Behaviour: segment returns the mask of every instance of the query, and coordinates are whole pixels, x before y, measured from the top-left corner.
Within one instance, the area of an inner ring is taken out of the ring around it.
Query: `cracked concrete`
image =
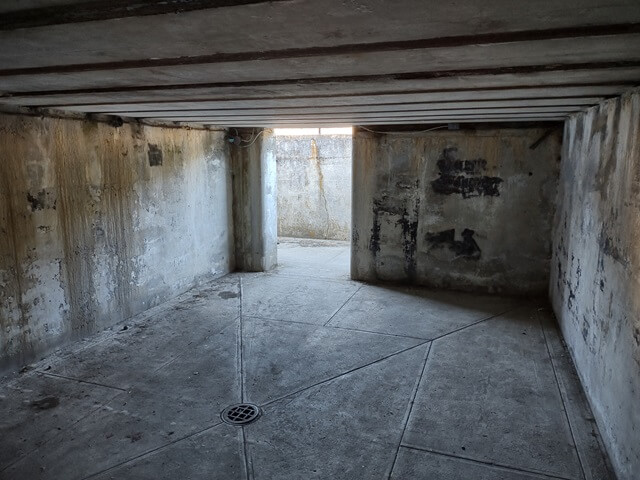
[[[371,286],[348,280],[348,243],[281,240],[279,251],[280,266],[273,273],[233,274],[204,285],[113,328],[52,354],[19,376],[4,379],[0,387],[0,479],[8,479],[257,479],[485,479],[526,480],[546,478],[579,479],[611,479],[593,419],[545,300],[527,300],[393,287]],[[227,405],[243,400],[258,404],[264,413],[256,422],[241,428],[222,424],[219,414]],[[33,403],[54,396],[57,402]]]

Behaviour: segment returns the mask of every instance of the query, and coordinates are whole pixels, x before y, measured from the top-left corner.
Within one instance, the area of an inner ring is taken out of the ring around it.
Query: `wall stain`
[[[382,197],[373,200],[373,223],[369,245],[369,249],[373,254],[375,258],[380,251],[381,231],[381,223],[383,215],[393,217],[397,220],[393,223],[401,228],[402,244],[402,248],[404,260],[404,270],[409,280],[415,280],[417,273],[416,265],[417,235],[419,223],[420,198],[396,198],[383,193]],[[414,203],[413,207],[409,206],[412,201]],[[420,183],[416,181],[416,186]]]
[[[455,258],[459,257],[476,260],[481,259],[481,250],[474,238],[475,231],[465,227],[461,234],[463,241],[455,240],[455,229],[451,229],[438,232],[430,232],[426,234],[426,240],[430,245],[429,249],[440,248],[446,248],[450,250],[455,254]]]
[[[379,199],[374,199],[372,211],[373,211],[373,225],[371,231],[371,236],[369,244],[369,250],[373,253],[374,257],[379,253],[380,249],[380,240],[381,232],[380,215],[382,208],[382,201]]]
[[[36,400],[30,403],[30,405],[33,409],[40,410],[46,410],[54,408],[58,406],[60,402],[59,398],[55,396],[46,396],[46,397]]]
[[[148,143],[148,154],[149,164],[151,167],[158,166],[163,166],[163,155],[162,150],[157,146],[159,145]]]
[[[326,223],[324,235],[324,238],[328,238],[331,223],[331,219],[328,208],[328,204],[324,182],[324,175],[322,169],[321,160],[319,154],[319,150],[315,139],[311,139],[311,159],[314,163],[318,177],[318,187],[325,213],[326,219]]]
[[[634,339],[637,346],[640,346],[640,327],[634,327],[633,334]]]
[[[239,296],[238,293],[231,291],[221,291],[223,292],[219,292],[218,295],[220,298],[227,299],[236,298]]]
[[[610,236],[605,233],[604,228],[598,240],[600,249],[603,253],[624,266],[628,266],[628,261],[625,257],[621,250],[616,246],[614,240]]]
[[[395,223],[401,226],[403,238],[403,250],[405,265],[405,272],[410,280],[415,280],[416,276],[416,260],[415,255],[417,248],[417,238],[420,200],[416,199],[412,217],[411,218],[406,208],[403,210],[401,218]]]
[[[49,209],[56,210],[57,200],[52,192],[43,189],[33,194],[28,192],[26,196],[28,202],[32,213],[33,211]]]

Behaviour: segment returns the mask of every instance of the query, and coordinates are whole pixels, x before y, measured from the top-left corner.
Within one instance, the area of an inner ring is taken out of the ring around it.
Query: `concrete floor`
[[[282,239],[279,251],[280,267],[273,273],[233,274],[193,290],[138,317],[53,354],[20,375],[5,378],[0,386],[0,478],[5,479],[303,479],[427,479],[520,480],[544,478],[609,479],[596,428],[571,364],[545,302],[395,287],[370,286],[348,280],[349,252],[347,243]],[[222,423],[219,414],[228,405],[243,400],[259,404],[264,414],[253,424],[238,428]]]

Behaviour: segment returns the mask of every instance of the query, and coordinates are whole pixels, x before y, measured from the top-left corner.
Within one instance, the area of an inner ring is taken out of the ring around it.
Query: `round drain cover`
[[[260,415],[260,410],[258,406],[250,403],[242,403],[229,406],[221,413],[221,417],[224,422],[233,425],[246,425],[256,420]]]

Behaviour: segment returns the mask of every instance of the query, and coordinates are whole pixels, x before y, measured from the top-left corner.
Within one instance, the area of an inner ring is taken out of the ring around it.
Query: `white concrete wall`
[[[225,274],[234,268],[230,160],[223,132],[215,132],[126,125],[116,128],[103,123],[10,115],[0,115],[0,365],[19,364],[63,342],[106,327],[158,304],[188,289],[200,280]]]
[[[636,90],[620,98],[612,99],[572,117],[566,122],[559,193],[559,206],[555,220],[550,294],[554,309],[590,402],[602,436],[620,480],[638,479],[640,474],[640,111],[640,91]]]
[[[277,163],[278,201],[278,236],[347,240],[350,236],[351,216],[351,177],[352,135],[305,135],[301,136],[275,136],[275,148]]]
[[[548,286],[552,223],[559,165],[561,128],[556,128],[532,150],[531,146],[549,131],[545,128],[523,129],[487,129],[397,134],[374,134],[359,129],[354,137],[353,160],[353,233],[351,274],[353,278],[368,281],[398,281],[455,289],[527,294],[545,292]]]

